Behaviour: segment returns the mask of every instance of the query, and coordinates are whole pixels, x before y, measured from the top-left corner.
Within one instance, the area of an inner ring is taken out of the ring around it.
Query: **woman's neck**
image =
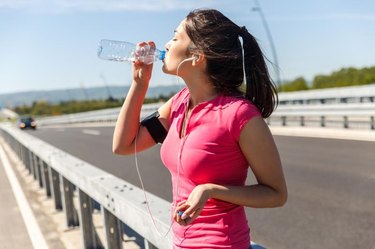
[[[189,107],[192,108],[200,103],[214,99],[218,94],[213,84],[210,82],[204,77],[195,77],[194,79],[186,80],[185,81],[190,93],[190,103]]]
[[[197,105],[203,102],[211,100],[215,98],[218,94],[214,87],[212,85],[206,86],[198,85],[200,86],[189,86],[188,84],[188,88],[190,93],[190,103],[189,107],[192,108]],[[205,83],[200,83],[203,84]]]

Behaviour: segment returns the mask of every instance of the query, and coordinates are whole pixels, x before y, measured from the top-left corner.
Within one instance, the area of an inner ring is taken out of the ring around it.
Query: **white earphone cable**
[[[173,220],[171,223],[167,231],[164,235],[160,233],[158,227],[157,229],[156,223],[150,208],[148,199],[139,168],[138,160],[137,147],[138,130],[135,137],[134,144],[134,148],[135,164],[137,172],[140,182],[144,195],[146,206],[152,221],[155,229],[158,235],[165,238],[169,233],[173,225]],[[174,198],[174,207],[175,209],[177,205],[178,189],[180,173],[181,155],[181,148],[183,144],[183,139],[181,139],[180,142],[180,150],[177,159],[177,173],[176,184]],[[178,76],[179,69],[182,63],[191,60],[195,58],[189,58],[180,62],[177,68],[176,77],[177,75],[177,83],[179,83],[179,74]]]
[[[170,225],[167,231],[164,235],[160,233],[158,227],[157,229],[156,223],[152,214],[151,210],[147,196],[144,186],[142,178],[140,172],[138,163],[137,146],[137,137],[138,131],[135,138],[134,146],[135,162],[137,172],[141,185],[144,195],[146,205],[155,229],[159,236],[164,238],[167,237],[167,236],[170,231],[173,224],[173,221]]]

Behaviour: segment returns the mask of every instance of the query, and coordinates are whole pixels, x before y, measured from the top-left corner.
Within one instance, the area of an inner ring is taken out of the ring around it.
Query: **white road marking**
[[[83,128],[82,133],[90,135],[95,135],[97,136],[101,134],[100,131],[96,130],[88,129],[84,129]]]
[[[47,244],[29,204],[14,172],[6,155],[2,145],[0,145],[0,158],[9,181],[17,202],[19,209],[24,221],[30,238],[34,248],[37,249],[47,249],[49,248]]]

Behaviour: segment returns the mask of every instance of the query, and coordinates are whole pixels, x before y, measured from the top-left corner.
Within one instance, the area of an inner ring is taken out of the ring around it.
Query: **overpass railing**
[[[117,120],[121,107],[112,108],[100,110],[84,112],[71,114],[67,114],[53,117],[47,117],[39,119],[37,121],[39,125],[52,125],[81,123],[104,122],[114,122]],[[141,113],[141,117],[147,116],[158,109],[161,105],[161,103],[155,103],[153,104],[147,104],[143,105]]]
[[[331,104],[299,105],[279,105],[274,113],[266,120],[270,125],[291,126],[311,126],[360,129],[375,129],[375,103],[367,102],[369,103],[353,103]],[[38,124],[43,125],[71,124],[80,123],[116,122],[120,109],[119,108],[113,108],[104,110],[58,116],[59,117],[50,117],[38,120]],[[143,117],[158,109],[161,104],[144,105],[141,115]]]
[[[98,168],[40,140],[10,125],[0,124],[0,135],[20,158],[29,172],[45,191],[46,196],[53,199],[54,209],[63,211],[67,227],[80,227],[84,249],[123,249],[124,225],[143,238],[139,246],[146,249],[163,248],[172,248],[171,232],[167,233],[170,226],[170,203],[148,192],[147,195],[148,203],[152,210],[153,221],[150,217],[145,200],[143,190]],[[93,209],[98,205],[103,218],[104,238],[101,240],[93,221]],[[262,249],[263,247],[252,242],[252,248]],[[167,234],[164,238],[161,234]]]
[[[275,112],[266,120],[269,125],[288,126],[301,126],[312,127],[317,126],[322,127],[363,129],[375,130],[375,103],[351,103],[349,104],[328,104],[306,105],[287,105],[279,106]]]
[[[121,249],[123,241],[123,223],[144,238],[144,248],[171,248],[172,242],[170,232],[165,238],[158,235],[151,220],[145,203],[143,191],[137,187],[98,168],[13,127],[1,125],[0,134],[16,153],[35,180],[39,181],[39,186],[45,189],[47,196],[53,198],[55,210],[63,210],[67,227],[80,227],[84,248],[96,249],[100,248]],[[170,203],[148,192],[147,198],[151,207],[157,228],[161,234],[166,234],[168,230],[170,221]],[[105,231],[106,245],[100,240],[94,225],[92,214],[95,202],[99,204],[104,219],[103,226]],[[78,194],[78,206],[72,199]]]
[[[279,100],[281,104],[315,104],[319,103],[323,104],[342,103],[354,103],[375,102],[375,83],[371,84],[342,87],[338,87],[319,89],[313,89],[301,91],[285,92],[279,93]]]

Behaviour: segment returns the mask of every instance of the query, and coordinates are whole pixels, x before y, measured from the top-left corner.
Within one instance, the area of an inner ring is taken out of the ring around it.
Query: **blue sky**
[[[134,43],[145,40],[154,40],[159,48],[163,49],[165,44],[173,35],[173,31],[190,10],[203,7],[216,8],[240,25],[244,25],[256,37],[269,60],[274,61],[270,48],[270,44],[258,12],[251,11],[255,5],[253,1],[195,0],[190,1],[172,0],[146,0],[140,1],[118,0],[0,0],[0,94],[32,90],[45,90],[114,85],[130,85],[130,64],[105,61],[99,60],[96,56],[97,43],[103,38],[128,41]],[[303,75],[308,81],[318,74],[328,74],[343,67],[356,67],[375,66],[375,0],[321,0],[309,1],[287,0],[283,1],[269,0],[258,0],[266,17],[276,48],[282,80],[290,80]],[[177,78],[161,73],[161,62],[154,65],[152,85],[177,84]],[[270,66],[271,76],[276,75]]]

